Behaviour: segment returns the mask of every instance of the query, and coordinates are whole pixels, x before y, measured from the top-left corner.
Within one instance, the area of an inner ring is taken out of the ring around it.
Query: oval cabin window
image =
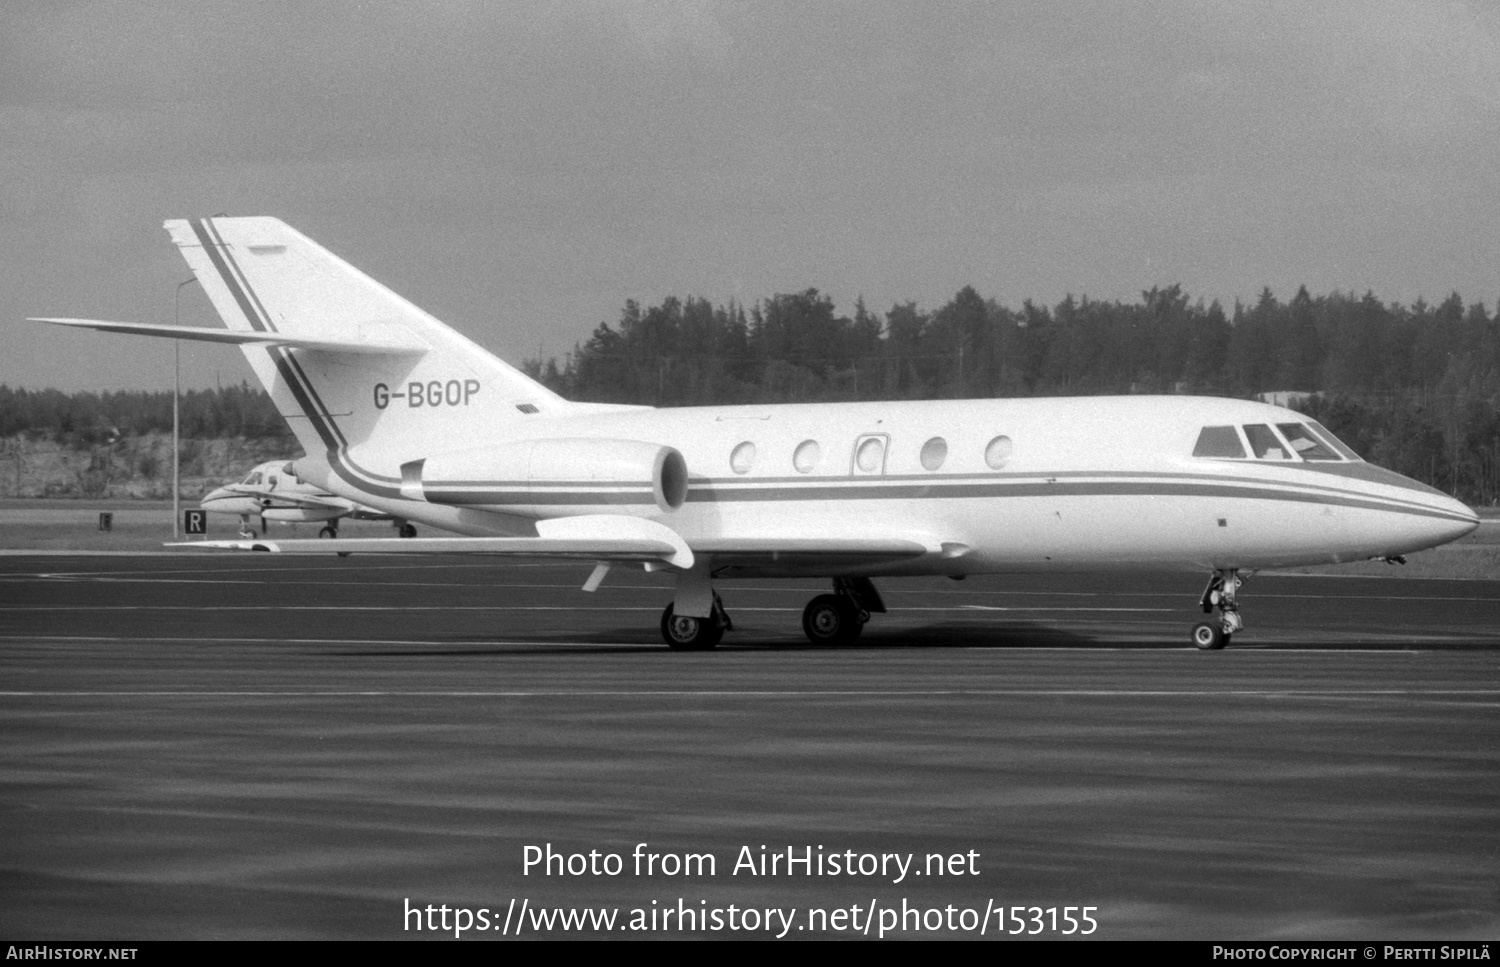
[[[731,453],[730,461],[731,469],[737,474],[747,474],[754,462],[756,454],[756,448],[754,442],[746,441],[737,445]]]
[[[815,440],[807,440],[799,444],[794,453],[794,466],[797,471],[804,474],[809,473],[820,463],[821,451],[820,446]]]
[[[929,471],[935,471],[941,468],[946,459],[947,451],[947,445],[944,439],[940,437],[934,437],[926,442],[920,451],[920,461],[923,468]]]
[[[1008,462],[1012,453],[1012,441],[1008,436],[1000,435],[990,441],[985,450],[985,462],[991,469],[998,470],[1003,468]]]

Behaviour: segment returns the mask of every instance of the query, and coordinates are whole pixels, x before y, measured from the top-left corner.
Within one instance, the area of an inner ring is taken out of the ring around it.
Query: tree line
[[[1480,505],[1500,500],[1500,323],[1481,303],[1466,304],[1456,293],[1435,306],[1420,300],[1409,306],[1338,292],[1313,298],[1304,287],[1284,303],[1267,287],[1252,304],[1195,301],[1177,285],[1143,291],[1138,301],[1107,301],[1069,296],[1051,307],[1028,301],[1011,308],[966,287],[934,311],[903,301],[882,315],[857,302],[852,316],[839,314],[831,298],[815,289],[718,307],[703,299],[669,297],[654,307],[628,301],[616,324],[602,323],[564,359],[527,359],[522,369],[570,399],[666,406],[749,403],[1147,393],[1187,393],[1240,397],[1287,391],[1308,394],[1299,403],[1368,459]],[[171,392],[36,392],[0,385],[0,437],[46,436],[77,446],[97,446],[120,436],[171,430]],[[262,389],[244,384],[182,394],[182,433],[185,439],[272,438],[291,456],[296,441]]]
[[[1286,391],[1367,458],[1474,502],[1491,505],[1500,497],[1500,325],[1481,303],[1466,304],[1456,292],[1436,306],[1421,300],[1409,306],[1338,292],[1313,298],[1304,287],[1285,303],[1268,288],[1251,304],[1196,301],[1178,285],[1143,291],[1138,302],[1067,297],[1051,307],[1026,301],[1016,309],[966,287],[933,312],[906,301],[880,315],[858,301],[852,316],[838,314],[832,298],[814,289],[745,304],[713,305],[705,299],[669,297],[654,307],[628,301],[616,324],[602,323],[564,359],[527,360],[524,370],[571,399],[667,406],[746,403],[1147,393],[1186,393],[1241,397]]]
[[[74,446],[102,445],[123,436],[137,436],[152,432],[170,432],[172,425],[172,392],[164,391],[63,392],[55,389],[32,390],[11,388],[0,383],[0,437],[43,437]],[[279,438],[289,447],[296,447],[294,436],[263,390],[243,382],[233,386],[183,392],[179,404],[180,433],[184,439]]]

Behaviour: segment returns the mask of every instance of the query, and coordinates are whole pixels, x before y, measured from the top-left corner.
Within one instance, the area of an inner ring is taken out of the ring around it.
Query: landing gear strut
[[[239,534],[240,538],[248,540],[252,540],[257,536],[250,522],[250,514],[241,514]]]
[[[1237,590],[1243,582],[1236,569],[1216,569],[1199,601],[1204,614],[1211,614],[1216,608],[1219,613],[1217,619],[1201,622],[1194,626],[1192,636],[1195,646],[1201,650],[1219,650],[1227,646],[1233,634],[1243,628],[1243,622],[1239,614],[1236,598]]]

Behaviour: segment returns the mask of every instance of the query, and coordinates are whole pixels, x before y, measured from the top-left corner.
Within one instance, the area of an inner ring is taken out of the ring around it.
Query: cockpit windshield
[[[248,486],[256,486],[262,484],[263,475],[259,472],[252,472],[243,480],[243,485]]]
[[[1304,460],[1313,461],[1338,461],[1340,456],[1315,436],[1309,428],[1299,423],[1277,424],[1277,428],[1289,443],[1293,451]]]
[[[1258,424],[1243,426],[1253,454],[1256,459],[1285,460],[1290,459],[1289,451],[1268,425]]]
[[[1357,461],[1361,458],[1317,422],[1302,423],[1252,424],[1238,426],[1209,426],[1202,428],[1193,451],[1193,457],[1227,459],[1249,459],[1276,461],[1324,461],[1328,462]]]

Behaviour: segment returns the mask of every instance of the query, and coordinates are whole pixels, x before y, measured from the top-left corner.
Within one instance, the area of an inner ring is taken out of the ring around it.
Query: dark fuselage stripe
[[[689,503],[745,503],[874,500],[913,500],[1105,497],[1184,497],[1262,500],[1355,508],[1470,523],[1473,519],[1441,510],[1390,502],[1362,495],[1318,493],[1281,488],[1236,486],[1217,483],[1120,481],[934,484],[910,485],[738,488],[693,487],[688,494]],[[532,491],[482,488],[457,491],[439,490],[428,493],[429,502],[452,505],[514,506],[518,505],[565,506],[650,502],[646,493],[583,491]]]

